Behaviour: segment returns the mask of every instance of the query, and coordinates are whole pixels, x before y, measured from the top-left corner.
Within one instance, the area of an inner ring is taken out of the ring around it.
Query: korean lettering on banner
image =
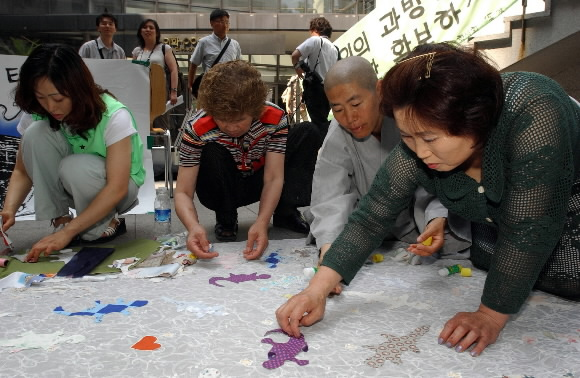
[[[366,54],[370,54],[371,49],[370,48],[367,37],[364,30],[363,30],[359,36],[355,38],[352,42],[347,43],[345,47],[341,48],[339,52],[341,58],[345,58],[351,56],[362,56]],[[371,65],[372,65],[374,69],[378,74],[378,65],[375,61],[374,57],[369,56]]]
[[[461,9],[457,10],[451,0],[449,4],[449,9],[437,10],[434,15],[425,14],[425,8],[422,3],[423,0],[400,0],[400,11],[393,7],[379,18],[380,23],[383,28],[382,38],[390,38],[392,42],[390,47],[391,51],[394,56],[393,62],[399,61],[404,56],[411,51],[413,46],[426,43],[431,42],[432,38],[431,28],[434,26],[444,30],[446,30],[459,23],[459,16]],[[418,25],[409,32],[401,31],[400,25],[405,25],[407,24]],[[404,22],[403,15],[411,22]],[[396,32],[401,33],[396,36]]]

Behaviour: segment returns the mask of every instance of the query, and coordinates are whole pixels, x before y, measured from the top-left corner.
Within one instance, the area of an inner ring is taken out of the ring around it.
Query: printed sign
[[[380,78],[399,60],[416,46],[422,44],[449,41],[455,41],[459,43],[467,42],[475,33],[515,4],[517,0],[502,1],[498,0],[489,0],[485,1],[467,0],[432,1],[422,0],[398,0],[394,1],[377,1],[375,9],[334,42],[340,48],[341,58],[352,56],[361,56],[370,61]]]

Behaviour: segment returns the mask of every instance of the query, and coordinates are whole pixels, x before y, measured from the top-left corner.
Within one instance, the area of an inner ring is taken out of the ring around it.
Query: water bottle
[[[156,196],[154,204],[155,218],[154,230],[154,234],[155,238],[166,235],[171,233],[171,205],[168,190],[166,187],[160,187],[156,189]]]

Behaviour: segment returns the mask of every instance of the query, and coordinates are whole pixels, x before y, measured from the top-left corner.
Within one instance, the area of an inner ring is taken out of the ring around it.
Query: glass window
[[[97,15],[105,12],[106,7],[107,12],[116,16],[124,12],[124,10],[122,6],[122,2],[115,0],[93,0],[88,3],[90,8],[88,13]]]
[[[256,65],[271,65],[276,66],[277,64],[277,56],[275,55],[251,55],[251,59],[250,63]]]
[[[320,14],[327,13],[331,13],[332,11],[332,0],[307,0],[306,5],[307,6],[306,13],[316,13]],[[351,2],[353,1],[348,1]]]
[[[280,55],[280,66],[282,67],[287,66],[292,68],[293,64],[292,65],[291,55]]]
[[[186,4],[173,4],[178,2],[180,1],[173,1],[175,2],[171,3],[158,2],[158,13],[183,13],[188,12],[188,8],[187,1],[186,0]]]
[[[229,10],[227,11],[232,11],[249,12],[250,10],[250,0],[224,0],[222,2],[223,4],[223,8]]]
[[[126,13],[130,14],[131,13],[156,13],[155,6],[155,1],[131,0],[126,0]]]
[[[43,1],[41,2],[33,0],[22,0],[18,1],[12,1],[12,10],[8,13],[12,13],[18,15],[24,15],[49,14],[50,4],[51,3]]]
[[[88,14],[88,2],[85,0],[50,0],[50,13],[53,14]]]
[[[308,1],[302,0],[281,0],[280,13],[306,13],[306,2]]]
[[[252,0],[252,12],[259,13],[278,13],[278,3],[277,1],[269,0]]]
[[[352,14],[356,14],[357,10],[357,5],[360,1],[342,0],[334,0],[333,8],[334,6],[333,13]]]
[[[191,0],[191,7],[190,11],[192,12],[205,13],[211,13],[211,11],[215,9],[220,8],[220,0],[216,0],[198,1],[193,0],[192,2]]]

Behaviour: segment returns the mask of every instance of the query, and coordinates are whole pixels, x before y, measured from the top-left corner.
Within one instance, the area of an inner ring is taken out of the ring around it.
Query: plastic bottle
[[[171,205],[168,190],[166,187],[160,187],[156,189],[156,196],[154,204],[155,215],[154,234],[155,238],[162,236],[167,235],[171,233]]]

